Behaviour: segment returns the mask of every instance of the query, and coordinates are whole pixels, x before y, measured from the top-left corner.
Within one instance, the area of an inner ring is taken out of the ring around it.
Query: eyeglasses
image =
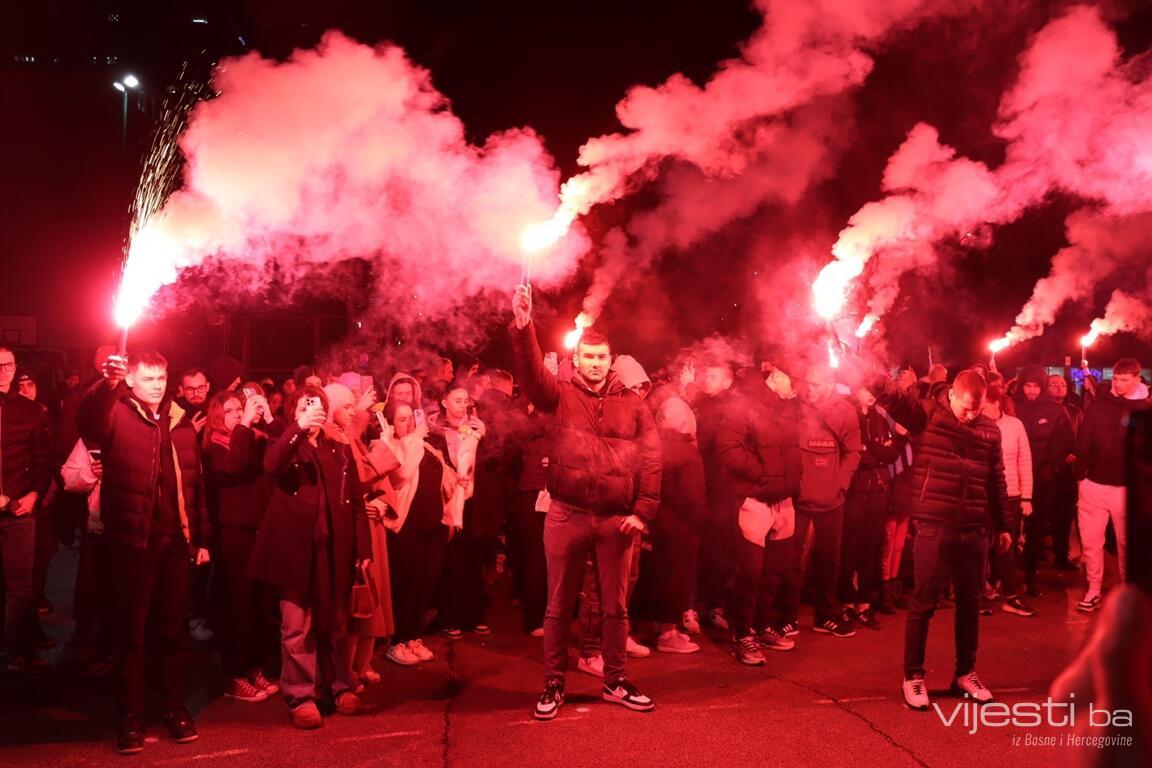
[[[17,365],[15,361],[0,363],[0,370],[9,371],[13,371],[16,369]]]
[[[208,392],[208,384],[198,386],[184,386],[183,388],[185,392],[194,393],[198,393],[202,394]]]

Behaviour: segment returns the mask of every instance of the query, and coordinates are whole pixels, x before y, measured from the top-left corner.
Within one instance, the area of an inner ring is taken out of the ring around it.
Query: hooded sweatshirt
[[[1077,437],[1076,450],[1078,479],[1087,479],[1099,484],[1113,486],[1124,486],[1126,482],[1125,473],[1125,427],[1128,416],[1134,411],[1147,409],[1149,393],[1147,385],[1141,383],[1125,398],[1116,397],[1111,391],[1101,392],[1086,410],[1084,420]]]

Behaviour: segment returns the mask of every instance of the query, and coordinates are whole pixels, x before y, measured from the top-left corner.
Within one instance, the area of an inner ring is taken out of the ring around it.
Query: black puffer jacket
[[[659,505],[661,478],[660,443],[651,413],[637,394],[625,388],[614,374],[609,373],[605,386],[599,393],[589,389],[576,379],[570,382],[560,381],[544,368],[533,323],[522,329],[510,328],[520,380],[531,401],[542,411],[555,412],[547,485],[549,493],[557,501],[598,514],[634,514],[645,520],[653,520]]]
[[[704,468],[699,452],[690,435],[665,429],[660,431],[663,461],[660,514],[655,521],[657,528],[665,515],[671,514],[692,528],[698,528],[708,517],[705,490]]]
[[[798,494],[802,470],[801,451],[799,439],[799,404],[797,400],[782,400],[765,387],[762,394],[733,396],[716,435],[716,456],[726,475],[726,487],[732,491],[737,509],[747,496],[769,504],[774,504]]]
[[[104,471],[101,484],[101,517],[105,525],[105,535],[120,543],[136,547],[147,547],[158,492],[161,466],[161,427],[146,408],[123,387],[112,389],[105,380],[98,380],[85,394],[77,411],[81,437],[101,446]],[[177,475],[177,501],[181,528],[187,541],[195,548],[206,548],[211,532],[200,462],[200,450],[196,433],[182,411],[175,403],[166,400],[159,406],[160,417],[168,419]]]
[[[1041,394],[1037,399],[1031,401],[1024,397],[1015,398],[1016,417],[1023,422],[1029,441],[1033,462],[1034,475],[1038,482],[1043,482],[1068,465],[1066,459],[1074,450],[1074,435],[1071,421],[1065,408],[1045,394]]]
[[[1095,399],[1086,409],[1084,419],[1077,436],[1075,454],[1077,458],[1076,475],[1078,479],[1087,479],[1102,485],[1125,486],[1125,427],[1128,415],[1135,410],[1146,410],[1149,406],[1147,399],[1128,399],[1116,397],[1109,391],[1100,391]],[[1142,389],[1138,394],[1146,393],[1147,389]]]
[[[51,434],[46,407],[26,398],[14,391],[0,394],[0,451],[3,493],[14,500],[34,491],[42,501],[47,491],[51,478]]]
[[[933,388],[936,396],[921,400],[892,386],[887,388],[880,399],[897,421],[906,426],[913,435],[913,464],[896,481],[895,503],[916,519],[936,521],[965,530],[987,528],[998,533],[1014,530],[1014,513],[1008,499],[999,429],[991,419],[982,415],[969,424],[961,424],[948,405],[945,386]]]
[[[860,464],[852,481],[849,493],[854,494],[875,494],[886,493],[891,487],[891,478],[890,465],[900,457],[902,446],[896,438],[884,416],[874,407],[865,412],[857,405],[857,412],[860,424],[862,450]]]

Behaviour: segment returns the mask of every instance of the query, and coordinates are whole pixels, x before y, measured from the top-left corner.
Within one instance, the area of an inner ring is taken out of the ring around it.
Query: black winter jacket
[[[893,385],[885,389],[881,399],[893,417],[913,434],[913,460],[911,468],[896,480],[895,504],[908,511],[914,519],[939,522],[965,531],[985,528],[997,533],[1013,531],[1015,515],[1008,498],[1003,463],[1000,430],[992,420],[982,415],[969,424],[962,424],[954,415],[946,400],[946,389],[940,388],[939,395],[922,400],[911,394],[900,391]]]
[[[105,525],[105,536],[126,545],[143,548],[148,544],[159,487],[161,464],[161,428],[152,414],[123,387],[113,389],[102,378],[89,388],[79,406],[77,416],[81,437],[101,447],[104,470],[100,493],[101,517]],[[200,462],[200,448],[195,431],[181,409],[173,402],[166,400],[159,407],[160,418],[168,419],[177,478],[177,503],[181,528],[185,538],[194,548],[206,548],[211,532]]]
[[[716,458],[726,473],[727,487],[733,492],[733,501],[738,509],[745,497],[751,497],[768,504],[774,504],[799,494],[802,465],[799,435],[799,403],[795,400],[782,400],[765,387],[762,395],[732,396],[716,437]]]
[[[857,405],[862,447],[860,464],[850,486],[850,494],[874,494],[887,492],[891,487],[890,465],[900,457],[902,445],[893,433],[886,418],[874,406],[865,412]]]
[[[531,401],[542,411],[555,413],[546,488],[555,500],[596,514],[607,515],[632,514],[649,521],[655,516],[660,500],[661,468],[660,443],[652,416],[639,395],[625,388],[614,374],[610,372],[603,390],[596,392],[586,387],[577,378],[570,382],[560,381],[544,368],[534,326],[531,322],[523,329],[511,328],[513,347],[521,382]]]
[[[236,527],[254,530],[258,529],[268,504],[269,484],[263,469],[263,458],[267,441],[265,437],[254,430],[241,424],[232,430],[228,446],[209,440],[204,449],[204,469],[209,513],[215,529],[221,526]]]
[[[1074,433],[1068,413],[1063,406],[1045,394],[1031,402],[1024,397],[1015,398],[1016,415],[1023,423],[1028,436],[1033,462],[1033,472],[1038,482],[1043,482],[1067,466],[1067,458],[1074,450]]]
[[[1102,485],[1121,486],[1126,485],[1125,470],[1125,427],[1128,415],[1134,411],[1148,409],[1148,400],[1131,400],[1117,397],[1110,392],[1101,391],[1085,411],[1084,420],[1078,432],[1075,451],[1077,479],[1087,479]]]
[[[14,383],[13,390],[6,393],[0,393],[0,450],[3,493],[15,500],[35,491],[41,501],[45,498],[51,479],[51,434],[46,407],[24,397],[14,390]]]

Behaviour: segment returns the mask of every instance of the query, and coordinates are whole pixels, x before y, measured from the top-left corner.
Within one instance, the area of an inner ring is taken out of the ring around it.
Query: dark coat
[[[660,430],[663,464],[660,503],[660,512],[652,523],[658,527],[665,515],[672,515],[696,530],[708,517],[704,471],[699,451],[689,435],[669,430]]]
[[[1128,415],[1134,411],[1148,409],[1148,400],[1131,400],[1117,397],[1101,388],[1096,397],[1087,408],[1076,441],[1076,475],[1078,479],[1087,479],[1099,484],[1115,486],[1125,486],[1125,426]]]
[[[1023,423],[1028,436],[1033,462],[1033,470],[1037,483],[1044,482],[1067,465],[1066,459],[1074,450],[1074,434],[1068,413],[1063,406],[1044,394],[1032,402],[1023,397],[1015,398],[1015,414]]]
[[[1015,516],[1007,495],[1000,432],[994,421],[982,415],[969,424],[961,424],[947,403],[944,388],[939,388],[937,396],[921,399],[890,386],[879,398],[897,421],[913,434],[913,465],[896,480],[895,504],[908,511],[913,518],[938,522],[963,530],[985,528],[998,533],[1014,530]]]
[[[264,454],[264,469],[273,479],[272,496],[257,535],[249,569],[250,576],[282,588],[305,591],[314,589],[313,571],[318,515],[328,515],[331,595],[339,604],[350,593],[356,561],[373,557],[362,488],[350,447],[320,434],[314,447],[297,423],[292,423],[281,436],[270,442]]]
[[[598,392],[590,389],[577,378],[570,382],[559,380],[544,368],[534,326],[531,322],[523,329],[511,328],[513,348],[522,385],[533,403],[542,411],[555,412],[547,485],[549,493],[557,501],[598,514],[634,514],[645,520],[652,520],[659,506],[661,475],[660,443],[651,413],[637,394],[625,388],[615,374],[609,373],[604,388]]]
[[[845,398],[837,395],[817,405],[800,400],[799,442],[801,450],[802,471],[799,492],[796,499],[796,510],[819,513],[833,510],[843,505],[851,482],[860,463],[861,451],[860,425],[856,410]]]
[[[474,495],[469,504],[466,525],[471,533],[478,536],[498,536],[502,530],[505,515],[510,506],[521,464],[524,443],[529,425],[529,416],[520,403],[505,393],[495,389],[487,389],[477,401],[476,415],[485,424],[486,432],[477,449]]]
[[[855,494],[869,494],[886,493],[891,487],[890,465],[900,457],[903,444],[896,438],[883,414],[875,407],[870,408],[867,413],[857,406],[857,413],[859,417],[862,447],[860,465],[853,479],[849,492]]]
[[[3,493],[15,501],[31,492],[36,492],[41,502],[47,492],[52,476],[51,455],[51,432],[47,410],[44,406],[24,397],[17,392],[13,383],[13,390],[7,393],[0,393],[0,451]]]
[[[120,543],[141,548],[147,546],[156,505],[161,467],[161,427],[151,413],[123,387],[113,389],[102,379],[93,384],[82,399],[77,416],[81,437],[101,447],[104,470],[100,493],[101,517],[105,526],[105,536]],[[168,419],[177,478],[177,502],[181,528],[187,541],[195,548],[206,548],[211,532],[201,469],[199,442],[195,431],[177,404],[166,400],[159,406],[160,417]]]
[[[257,530],[262,520],[268,503],[269,484],[263,468],[263,461],[267,440],[256,431],[243,425],[237,425],[232,432],[227,446],[209,440],[204,450],[204,471],[209,513],[215,527],[224,526]]]
[[[733,503],[738,507],[747,496],[769,504],[774,504],[799,494],[802,469],[799,435],[799,411],[795,400],[784,401],[765,388],[763,394],[733,397],[716,434],[716,458],[726,473],[727,487],[733,494]]]

